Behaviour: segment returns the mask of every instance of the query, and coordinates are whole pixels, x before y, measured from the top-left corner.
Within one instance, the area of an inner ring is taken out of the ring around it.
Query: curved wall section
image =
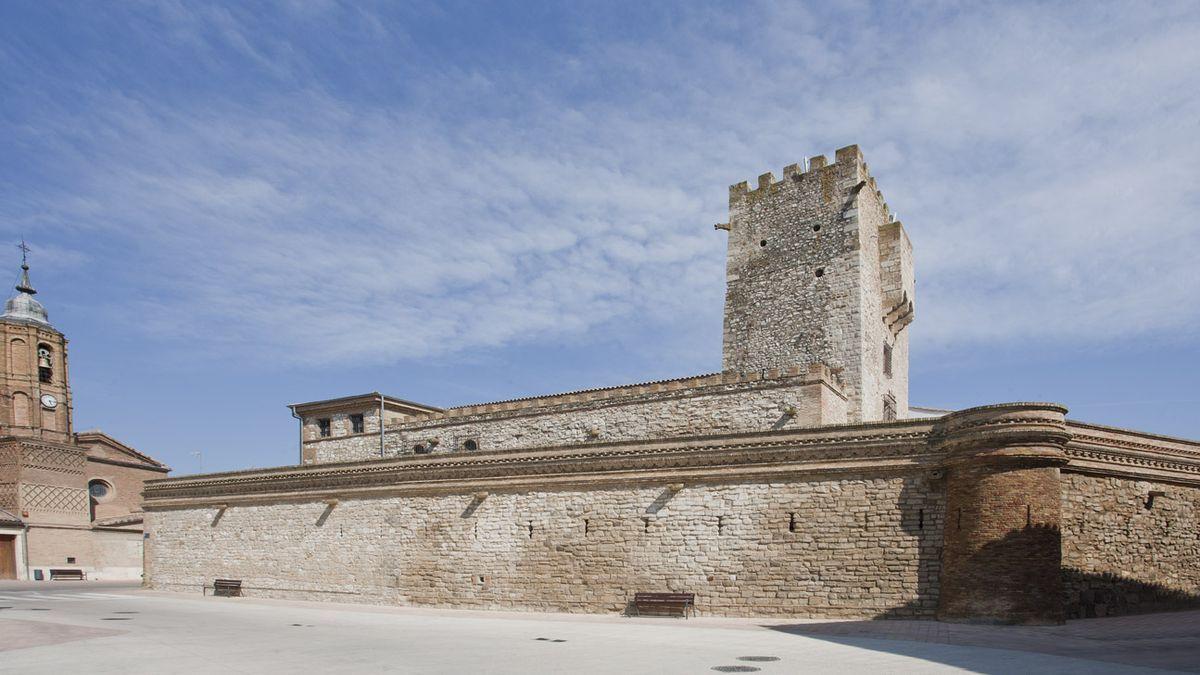
[[[1053,404],[1019,403],[969,409],[944,417],[935,442],[946,452],[946,513],[938,618],[942,620],[991,623],[1059,623],[1063,621],[1061,566],[1061,498],[1059,468],[1067,462],[1064,447],[1070,437],[1064,417],[1066,409]]]

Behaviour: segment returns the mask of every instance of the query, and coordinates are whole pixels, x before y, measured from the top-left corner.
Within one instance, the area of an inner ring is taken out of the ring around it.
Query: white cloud
[[[283,35],[263,37],[234,12],[176,12],[170,19],[172,40],[219,60],[230,49],[273,79],[302,86],[275,86],[250,99],[158,100],[151,93],[93,89],[80,113],[59,111],[28,123],[27,137],[47,139],[57,156],[86,167],[69,191],[48,191],[13,223],[36,216],[137,243],[131,285],[155,280],[140,309],[157,334],[222,348],[233,344],[266,360],[389,362],[513,344],[570,339],[611,325],[708,319],[718,340],[724,237],[710,227],[724,218],[725,186],[853,141],[861,144],[891,204],[903,217],[917,248],[920,335],[936,344],[1044,339],[1099,341],[1197,329],[1200,241],[1194,226],[1200,151],[1200,19],[1194,9],[1112,5],[1100,19],[1085,9],[1004,6],[978,12],[949,8],[893,16],[853,5],[824,12],[782,6],[699,13],[656,40],[620,40],[584,33],[571,54],[546,54],[539,71],[447,65],[392,74],[420,94],[405,105],[354,100],[313,79],[315,55]],[[409,49],[405,31],[376,15],[357,21],[367,51],[386,35]]]

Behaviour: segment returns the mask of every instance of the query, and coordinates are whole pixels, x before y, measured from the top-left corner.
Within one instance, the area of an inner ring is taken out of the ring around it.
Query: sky
[[[375,391],[440,407],[719,371],[726,233],[728,185],[855,143],[914,242],[917,320],[910,326],[912,403],[950,409],[1014,400],[1062,402],[1076,419],[1200,439],[1200,187],[1200,3],[1072,3],[340,2],[0,2],[0,264],[16,281],[22,236],[31,244],[32,279],[54,325],[68,336],[76,429],[99,428],[185,473],[296,463],[298,427],[286,404]]]

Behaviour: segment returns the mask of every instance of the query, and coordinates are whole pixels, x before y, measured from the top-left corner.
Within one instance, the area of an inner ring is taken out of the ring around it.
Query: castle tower
[[[4,352],[0,367],[0,435],[36,438],[64,443],[70,442],[72,430],[71,397],[68,381],[66,338],[49,323],[46,310],[34,297],[37,292],[31,284],[28,265],[24,255],[29,250],[22,244],[23,259],[20,279],[14,290],[18,292],[6,302],[4,314],[0,316],[0,333],[3,337]]]
[[[780,181],[770,172],[759,177],[757,190],[744,182],[731,186],[729,200],[730,222],[716,227],[728,230],[727,287],[724,316],[723,370],[742,373],[823,363],[839,374],[849,399],[848,421],[875,421],[907,416],[908,404],[908,326],[913,317],[914,282],[911,244],[901,224],[890,212],[856,145],[837,150],[833,165],[822,156],[810,158],[807,171],[796,165],[787,166]]]

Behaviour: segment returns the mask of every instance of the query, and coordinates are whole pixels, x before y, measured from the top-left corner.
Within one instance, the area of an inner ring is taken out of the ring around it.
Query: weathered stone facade
[[[930,615],[937,602],[927,591],[936,585],[939,499],[927,495],[926,479],[918,475],[683,488],[677,494],[658,486],[588,490],[500,492],[477,501],[470,494],[341,500],[332,508],[321,502],[229,506],[216,524],[211,509],[167,510],[155,514],[154,549],[189,550],[189,557],[156,556],[154,587],[192,591],[210,581],[209,574],[243,579],[259,595],[459,607],[514,608],[565,611],[624,611],[632,588],[656,588],[698,592],[699,610],[708,614],[858,616],[864,612]],[[920,530],[916,513],[924,507],[927,527]]]
[[[765,174],[754,192],[742,183],[731,188],[729,258],[722,374],[444,409],[371,394],[292,406],[301,423],[301,462],[298,466],[152,481],[146,487],[148,586],[197,592],[216,578],[242,579],[244,594],[454,607],[622,612],[636,591],[694,592],[703,614],[825,617],[921,617],[955,621],[1054,623],[1072,615],[1110,613],[1200,601],[1200,557],[1195,536],[1200,443],[1068,421],[1063,406],[1046,403],[1003,404],[908,419],[908,326],[913,314],[912,251],[902,226],[891,217],[856,147],[839,149],[835,164],[813,157],[806,172],[789,166],[781,182]]]
[[[715,434],[816,426],[847,422],[847,400],[840,383],[826,367],[816,363],[803,372],[798,367],[782,372],[715,375],[451,409],[394,423],[385,435],[382,456],[546,447],[576,443],[668,438],[700,433]],[[308,438],[304,443],[306,456],[319,463],[379,458],[381,454],[377,428],[370,434]]]
[[[847,389],[850,422],[886,419],[885,400],[892,400],[893,418],[907,412],[907,326],[913,316],[914,285],[911,247],[902,225],[893,218],[856,145],[837,151],[835,163],[827,165],[824,157],[810,158],[808,172],[795,165],[784,168],[782,181],[768,173],[760,176],[755,191],[744,182],[730,187],[730,222],[717,228],[728,229],[727,284],[724,319],[724,371],[743,372],[821,363],[838,371]],[[885,364],[884,348],[891,350],[890,369]]]

